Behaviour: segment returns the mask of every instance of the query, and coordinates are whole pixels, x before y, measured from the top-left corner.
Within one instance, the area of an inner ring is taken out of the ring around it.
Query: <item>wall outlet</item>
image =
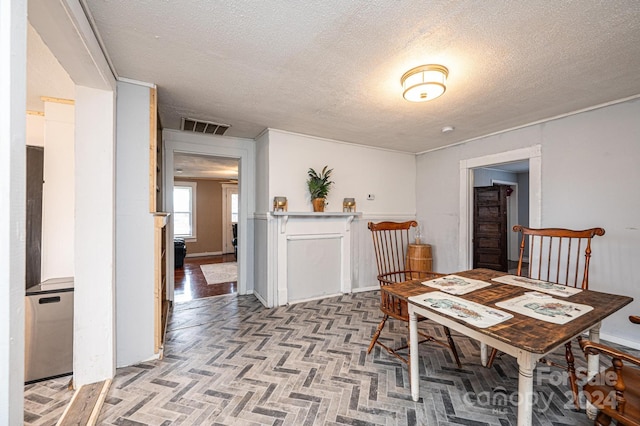
[[[367,196],[367,200],[375,200],[375,195],[373,194],[368,194]]]

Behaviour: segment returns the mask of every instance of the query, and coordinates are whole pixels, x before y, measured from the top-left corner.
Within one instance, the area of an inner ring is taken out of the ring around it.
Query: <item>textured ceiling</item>
[[[191,178],[219,179],[238,180],[238,170],[239,160],[221,157],[206,156],[182,153],[174,153],[174,175],[178,177]]]
[[[84,0],[118,76],[157,84],[159,89],[159,111],[163,127],[177,129],[183,116],[232,125],[226,135],[253,138],[268,127],[367,145],[419,152],[640,94],[640,4],[639,0],[514,1],[380,0],[303,2],[291,0],[173,1]],[[409,68],[428,63],[441,63],[450,69],[447,92],[441,97],[428,103],[409,103],[402,98],[399,78]],[[441,133],[442,126],[454,126],[455,132]]]

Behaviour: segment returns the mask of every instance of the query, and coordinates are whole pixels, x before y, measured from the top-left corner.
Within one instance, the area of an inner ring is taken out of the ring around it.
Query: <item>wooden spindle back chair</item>
[[[603,236],[606,231],[602,228],[592,228],[584,230],[574,230],[559,228],[544,228],[538,229],[515,225],[512,231],[520,233],[520,243],[519,260],[516,275],[521,276],[526,276],[530,278],[583,289],[588,289],[589,281],[589,269],[591,254],[591,240],[596,236]],[[565,353],[566,365],[553,362],[545,358],[538,361],[548,365],[562,368],[568,372],[575,405],[579,410],[578,389],[571,343],[570,341],[565,344]],[[487,367],[491,368],[498,350],[493,349],[488,360]],[[526,249],[528,249],[528,267],[524,268]]]
[[[408,221],[404,222],[392,222],[368,223],[368,228],[371,232],[372,236],[378,274],[377,276],[380,286],[384,286],[413,279],[427,280],[443,276],[443,274],[407,270],[407,252],[410,239],[410,229],[418,225],[416,221]],[[389,295],[382,291],[380,308],[383,314],[383,318],[376,329],[368,348],[369,354],[377,343],[390,354],[408,364],[408,356],[398,353],[408,348],[408,344],[393,348],[382,342],[379,337],[389,317],[402,321],[408,326],[409,319],[407,302]],[[446,342],[438,340],[433,337],[422,332],[418,332],[422,339],[420,343],[430,341],[446,347],[450,349],[457,365],[461,366],[455,345],[451,336],[449,329],[445,327]]]
[[[526,246],[529,250],[529,264],[524,274],[530,278],[551,282],[584,289],[588,289],[589,273],[589,266],[591,255],[591,240],[596,236],[603,236],[605,232],[603,228],[592,228],[584,230],[573,230],[557,228],[535,229],[517,225],[513,227],[513,232],[521,232],[520,252],[517,273],[518,277],[523,275],[523,260]]]
[[[640,358],[608,346],[583,339],[579,343],[585,355],[600,355],[610,360],[611,366],[605,370],[599,372],[585,383],[583,387],[583,393],[587,401],[599,410],[593,425],[609,425],[613,419],[619,424],[640,426]],[[636,316],[630,316],[630,321],[636,324],[640,324],[640,318]]]

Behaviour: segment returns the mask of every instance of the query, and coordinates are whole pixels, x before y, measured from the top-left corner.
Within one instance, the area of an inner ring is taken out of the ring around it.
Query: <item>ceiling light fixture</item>
[[[414,102],[422,102],[434,99],[442,95],[446,89],[446,80],[448,76],[448,69],[442,65],[430,64],[416,67],[406,72],[401,78],[401,83],[403,87],[403,96],[406,100]]]

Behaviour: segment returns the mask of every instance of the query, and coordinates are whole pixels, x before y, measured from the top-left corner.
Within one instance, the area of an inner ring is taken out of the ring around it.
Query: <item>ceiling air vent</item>
[[[199,120],[188,118],[182,118],[181,130],[186,131],[192,131],[198,133],[222,135],[229,129],[230,125],[223,124]]]

